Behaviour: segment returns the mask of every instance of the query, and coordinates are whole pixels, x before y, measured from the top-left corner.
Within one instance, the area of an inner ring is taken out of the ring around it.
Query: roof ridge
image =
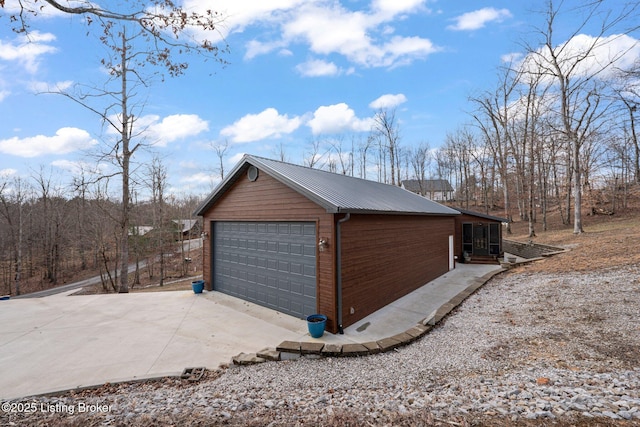
[[[371,182],[379,184],[391,186],[401,188],[400,186],[382,182],[372,180],[358,177],[342,173],[338,173],[329,171],[324,169],[316,168],[308,166],[295,163],[272,159],[260,156],[245,154],[245,157],[252,158],[260,160],[265,160],[269,162],[274,162],[286,165],[324,173],[327,174],[336,175],[351,179]]]
[[[200,215],[220,197],[239,177],[240,172],[247,165],[264,169],[267,174],[311,200],[331,213],[347,212],[354,213],[413,214],[442,215],[459,215],[459,212],[419,196],[400,186],[314,168],[311,167],[249,154],[245,154],[242,159],[196,210],[196,214]]]

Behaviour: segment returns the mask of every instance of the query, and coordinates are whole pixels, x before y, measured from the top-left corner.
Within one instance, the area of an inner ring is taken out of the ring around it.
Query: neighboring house
[[[145,226],[133,225],[135,226],[130,226],[128,235],[131,236],[143,236],[152,231],[154,227],[150,226]]]
[[[413,179],[411,180],[405,180],[401,182],[401,187],[416,194],[423,195],[431,200],[442,201],[449,201],[454,199],[454,189],[447,180],[442,179],[420,180]]]
[[[178,236],[178,240],[180,240],[180,237],[188,239],[200,237],[201,232],[200,221],[199,219],[173,219],[172,222],[176,228],[176,232]]]
[[[215,290],[301,318],[315,313],[328,315],[327,330],[335,333],[454,268],[454,248],[455,220],[459,212],[395,186],[375,182],[253,156],[246,155],[197,209],[196,214],[203,217],[204,254],[203,276],[208,290]]]
[[[464,261],[465,257],[472,262],[494,262],[503,255],[502,232],[502,224],[509,221],[504,218],[483,214],[478,212],[454,208],[462,214],[455,218],[456,226],[456,233],[460,237],[456,238],[455,254],[460,261]]]

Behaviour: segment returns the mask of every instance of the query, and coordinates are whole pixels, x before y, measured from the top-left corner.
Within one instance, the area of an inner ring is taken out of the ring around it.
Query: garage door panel
[[[291,262],[290,265],[290,271],[292,274],[299,275],[303,275],[303,265],[300,263],[295,262]]]
[[[290,272],[290,263],[286,261],[278,261],[278,268],[279,272],[286,274],[289,274]]]
[[[316,275],[316,271],[315,266],[304,265],[303,268],[304,272],[303,275],[309,277],[314,277],[314,279]]]
[[[295,282],[291,284],[291,293],[296,295],[303,296],[304,294],[304,286],[298,283],[295,283]]]
[[[304,291],[303,293],[305,297],[308,296],[312,296],[313,294],[314,298],[316,294],[316,290],[315,286],[311,286],[306,284],[302,286],[304,286]]]
[[[284,299],[288,299],[291,292],[291,285],[289,281],[287,280],[278,280],[278,289],[285,292],[278,296],[284,300]]]
[[[299,317],[314,313],[316,309],[315,224],[302,222],[213,222],[213,289]]]

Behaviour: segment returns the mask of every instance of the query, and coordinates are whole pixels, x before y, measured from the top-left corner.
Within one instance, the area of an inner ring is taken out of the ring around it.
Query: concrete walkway
[[[451,300],[478,278],[502,269],[497,265],[478,265],[458,264],[455,269],[432,281],[413,292],[404,296],[349,327],[345,328],[343,335],[326,334],[317,341],[329,343],[360,343],[370,341],[375,341],[401,333],[423,320],[434,315],[440,307]],[[311,338],[307,333],[306,339]]]
[[[78,296],[70,296],[70,292],[41,298],[0,301],[0,364],[3,368],[0,377],[0,400],[112,382],[179,374],[187,367],[203,367],[214,369],[240,353],[250,353],[285,342],[315,342],[325,344],[349,344],[381,340],[405,331],[444,308],[450,310],[460,294],[480,285],[491,275],[502,269],[496,265],[458,265],[455,269],[344,330],[344,335],[325,334],[319,339],[311,338],[307,332],[306,321],[215,292],[206,292],[199,295],[185,291]]]

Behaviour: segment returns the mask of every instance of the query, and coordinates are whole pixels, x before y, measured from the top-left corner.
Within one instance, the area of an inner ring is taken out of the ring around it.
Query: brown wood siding
[[[346,327],[445,273],[448,271],[449,236],[454,234],[454,217],[381,215],[352,215],[351,219],[341,225],[342,241],[342,254],[343,326]],[[353,306],[354,313],[350,314]]]
[[[333,333],[337,333],[336,312],[334,246],[335,238],[334,234],[333,215],[326,212],[323,208],[265,173],[260,173],[259,178],[252,183],[243,174],[222,197],[204,215],[204,229],[208,234],[203,250],[204,257],[203,276],[208,290],[211,290],[211,264],[210,251],[212,239],[211,221],[311,221],[316,223],[317,238],[328,237],[329,245],[324,252],[316,251],[317,311],[328,316],[327,330]]]
[[[462,214],[455,217],[454,255],[458,257],[458,262],[461,262],[463,259],[462,236],[462,223],[470,223],[474,224],[481,223],[487,224],[488,223],[496,223],[500,224],[501,234],[500,236],[502,241],[502,224],[501,222],[466,214]],[[502,243],[500,246],[500,252],[502,252]]]

